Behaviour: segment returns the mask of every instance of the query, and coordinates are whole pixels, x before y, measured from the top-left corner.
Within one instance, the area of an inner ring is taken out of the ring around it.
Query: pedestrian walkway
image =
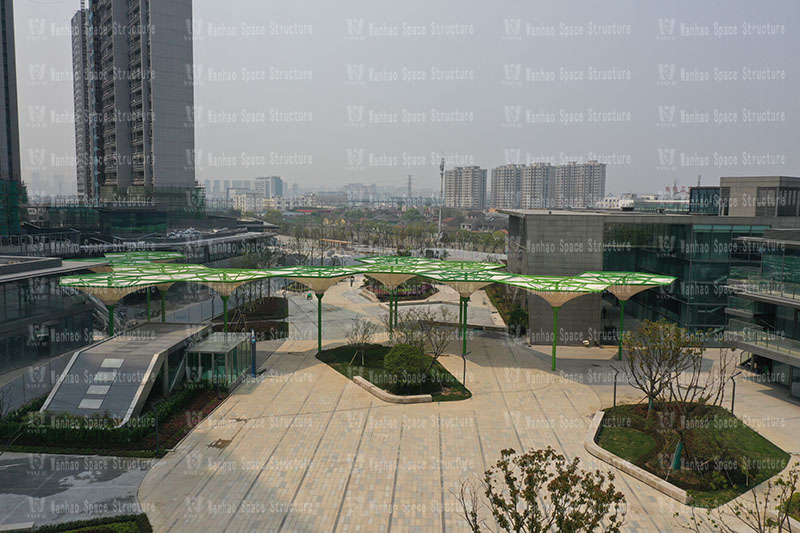
[[[474,396],[466,401],[408,405],[385,404],[315,358],[315,336],[305,334],[316,330],[314,303],[292,297],[290,338],[265,362],[261,380],[243,385],[148,473],[138,492],[156,531],[467,531],[456,496],[462,480],[478,481],[484,470],[497,461],[503,448],[522,450],[552,446],[568,457],[580,457],[584,469],[610,468],[584,451],[583,442],[592,414],[610,404],[613,381],[608,379],[614,351],[608,348],[559,348],[560,373],[549,372],[549,351],[535,349],[495,331],[476,333],[470,338],[466,382]],[[679,531],[676,512],[687,516],[688,509],[628,475],[616,471],[615,485],[628,497],[627,532]],[[355,317],[377,321],[382,311],[377,304],[340,297],[334,289],[325,296],[326,345],[334,345]],[[461,373],[461,357],[442,357],[441,362],[457,376]],[[620,386],[618,397],[633,399],[635,395],[630,387]]]

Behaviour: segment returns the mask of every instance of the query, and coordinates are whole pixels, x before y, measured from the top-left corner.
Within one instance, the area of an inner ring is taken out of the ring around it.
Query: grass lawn
[[[354,351],[352,347],[342,346],[320,352],[316,357],[350,379],[356,376],[361,376],[371,383],[391,393],[391,384],[396,381],[393,374],[386,371],[383,367],[383,358],[390,351],[391,347],[377,344],[372,344],[365,349],[363,366],[361,362],[361,355],[358,355],[351,366],[350,361],[353,357]],[[433,401],[451,401],[465,399],[471,397],[471,392],[437,361],[432,367],[429,380],[419,386],[419,390],[413,394],[431,394]]]
[[[652,449],[656,445],[656,441],[648,434],[631,428],[619,427],[604,427],[599,434],[597,441],[601,447],[635,464]]]
[[[687,491],[695,500],[695,505],[702,507],[715,507],[727,502],[782,471],[788,463],[790,456],[736,418],[723,408],[703,405],[695,406],[685,419],[684,444],[681,468],[673,471],[671,465],[680,436],[676,429],[680,418],[669,405],[656,407],[647,417],[647,405],[620,405],[607,410],[603,426],[597,441],[601,447]]]

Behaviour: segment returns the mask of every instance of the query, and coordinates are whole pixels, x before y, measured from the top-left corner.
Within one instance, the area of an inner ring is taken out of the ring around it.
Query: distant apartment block
[[[604,198],[605,188],[606,166],[595,161],[591,161],[585,164],[571,162],[566,165],[554,166],[548,163],[537,163],[526,165],[503,165],[492,170],[491,199],[492,207],[500,209],[512,209],[517,208],[528,209],[579,208],[591,207]]]
[[[484,209],[486,205],[487,177],[487,170],[476,166],[458,167],[445,171],[444,196],[445,207],[468,209]]]
[[[556,166],[555,175],[553,200],[555,208],[581,208],[592,207],[605,197],[606,165],[595,161],[591,161],[581,164],[570,162],[566,165]]]
[[[76,140],[77,161],[87,161],[88,170],[79,168],[79,188],[87,199],[100,195],[104,186],[123,195],[133,187],[166,188],[192,188],[195,184],[192,12],[192,0],[157,1],[153,0],[90,0],[84,13],[78,12],[72,20],[73,38],[73,68],[78,75],[74,84],[76,111],[76,132],[80,138]]]
[[[2,29],[2,39],[0,39],[0,68],[0,120],[0,236],[20,233],[20,197],[22,185],[21,180],[18,112],[13,5],[12,0],[0,0],[0,25]]]
[[[520,207],[524,209],[537,209],[550,208],[554,207],[554,189],[556,169],[557,168],[547,163],[536,163],[522,168],[520,199]]]
[[[255,190],[263,195],[263,197],[268,198],[282,197],[284,194],[284,184],[282,178],[277,176],[273,176],[269,177],[259,177],[255,179]]]
[[[520,197],[522,165],[509,164],[494,168],[491,175],[491,188],[490,197],[491,207],[499,209],[514,209],[520,207]]]

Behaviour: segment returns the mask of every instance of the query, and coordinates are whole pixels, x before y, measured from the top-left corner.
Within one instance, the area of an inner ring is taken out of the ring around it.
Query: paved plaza
[[[379,400],[315,358],[316,302],[294,297],[290,303],[291,337],[264,363],[260,379],[242,385],[186,439],[147,473],[138,495],[156,531],[466,531],[456,496],[462,480],[475,480],[498,459],[502,448],[526,449],[552,446],[569,457],[580,457],[584,468],[610,468],[585,452],[583,442],[592,413],[611,404],[613,392],[612,365],[615,349],[568,347],[559,349],[559,373],[549,372],[549,350],[545,346],[533,349],[498,332],[470,333],[467,384],[474,396],[466,401],[410,405],[389,404]],[[737,414],[746,417],[766,435],[792,453],[800,452],[800,408],[779,395],[783,390],[741,380],[737,392]],[[681,529],[673,516],[689,510],[635,479],[617,471],[616,486],[626,494],[628,505],[627,531],[673,531]],[[341,342],[354,317],[378,321],[384,311],[341,283],[326,293],[323,319],[326,345]],[[441,361],[453,374],[461,376],[462,358],[450,355]],[[620,387],[617,398],[637,400],[631,388]]]

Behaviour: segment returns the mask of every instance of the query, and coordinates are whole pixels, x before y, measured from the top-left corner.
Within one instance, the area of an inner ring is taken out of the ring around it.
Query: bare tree
[[[351,366],[357,355],[361,354],[361,363],[363,367],[365,363],[364,358],[366,347],[371,344],[374,336],[378,328],[376,324],[368,320],[358,319],[354,319],[353,324],[346,334],[347,345],[354,348],[354,354],[350,361]]]
[[[696,337],[689,335],[686,330],[666,321],[645,321],[637,331],[627,333],[623,340],[624,351],[628,355],[626,364],[631,384],[642,392],[648,399],[648,412],[670,386],[670,381],[684,369],[692,368],[696,364],[702,364],[703,347]]]
[[[463,481],[457,498],[462,508],[462,515],[473,533],[492,531],[479,511],[482,505],[488,507],[495,522],[501,531],[530,533],[563,532],[575,533],[600,531],[618,533],[624,522],[626,501],[624,495],[615,489],[613,473],[592,472],[579,469],[579,459],[568,460],[550,447],[544,449],[534,449],[519,455],[512,449],[503,450],[495,466],[486,471],[480,488],[486,497],[486,502],[481,502],[476,490],[469,482]]]

